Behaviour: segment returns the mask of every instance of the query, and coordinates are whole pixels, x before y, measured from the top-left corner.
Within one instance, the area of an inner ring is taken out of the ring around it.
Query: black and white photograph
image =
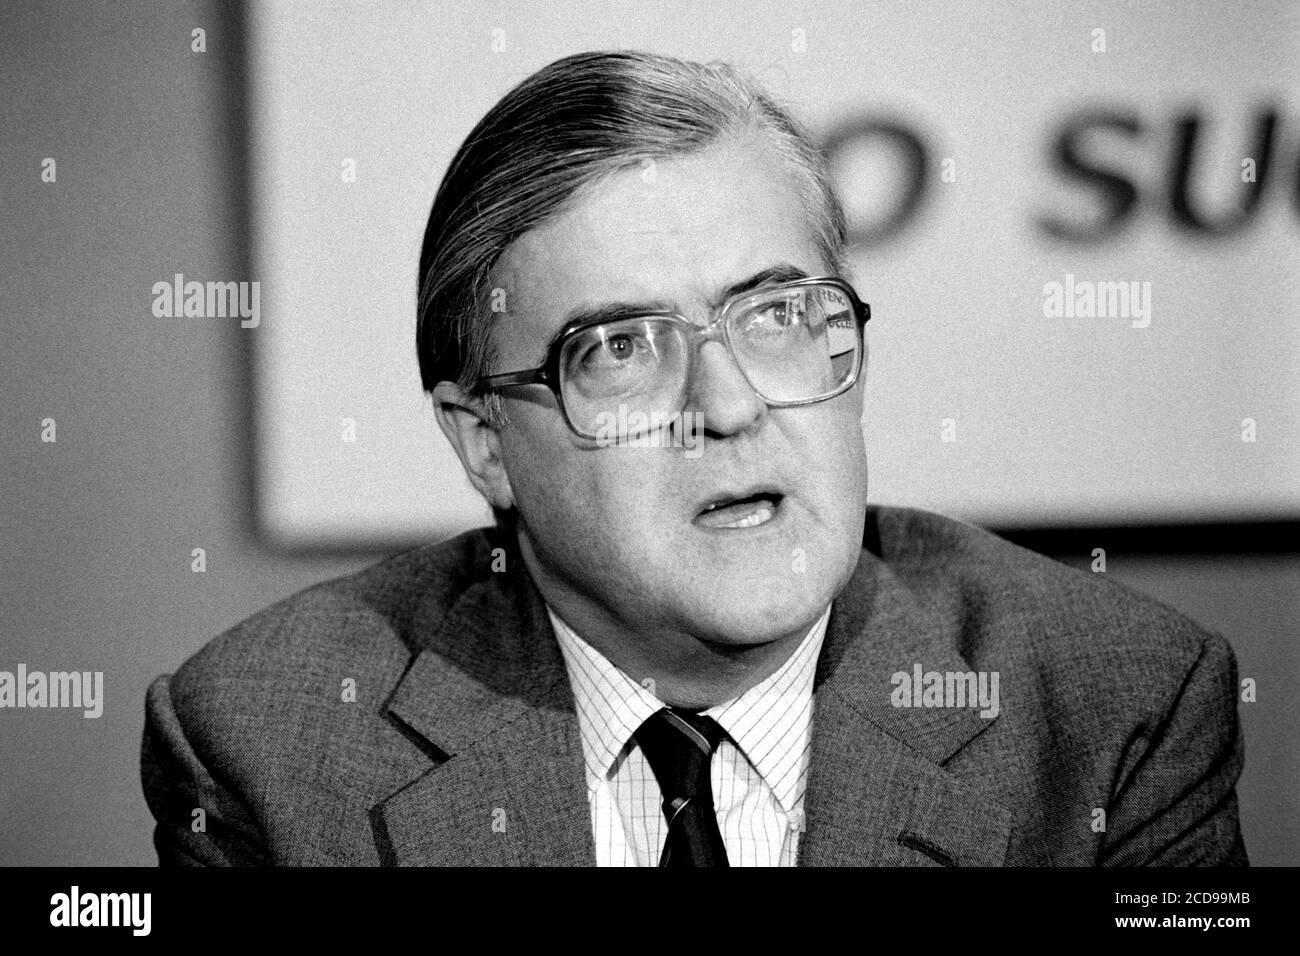
[[[0,873],[39,879],[5,925],[170,939],[186,888],[220,885],[230,901],[342,884],[351,868],[851,867],[884,895],[888,870],[982,868],[987,891],[1112,875],[1088,896],[1060,893],[1058,930],[1084,922],[1113,939],[1164,928],[1248,939],[1254,911],[1246,871],[1300,865],[1300,6],[1286,0],[1161,2],[409,0],[31,0],[0,9],[0,313],[4,328],[0,604]],[[192,868],[295,869],[210,885]],[[900,893],[953,893],[938,871]]]

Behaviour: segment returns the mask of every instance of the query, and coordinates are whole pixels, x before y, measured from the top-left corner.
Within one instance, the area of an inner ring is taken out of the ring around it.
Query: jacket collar
[[[512,549],[513,572],[483,575],[444,614],[434,599],[426,599],[416,611],[413,632],[431,635],[388,700],[387,713],[436,764],[373,807],[372,822],[382,861],[399,864],[592,865],[595,860],[579,727],[564,662],[538,592]],[[816,678],[811,765],[799,859],[801,865],[1002,864],[1011,828],[1009,812],[942,768],[944,763],[997,719],[984,719],[972,708],[896,708],[890,703],[891,675],[920,663],[925,670],[969,671],[944,620],[922,604],[880,558],[865,549],[849,584],[834,603]]]
[[[469,587],[444,615],[434,599],[425,599],[415,613],[413,632],[431,635],[387,702],[387,713],[437,764],[373,807],[372,820],[382,861],[406,865],[591,865],[595,859],[576,710],[561,652],[552,634],[543,602],[514,551],[506,552],[516,571],[485,576]]]
[[[891,703],[891,676],[900,671],[910,675],[918,662],[925,671],[971,671],[955,646],[953,627],[924,605],[881,559],[864,550],[852,580],[835,602],[815,682],[814,725],[809,784],[805,799],[805,829],[799,850],[799,865],[1002,865],[1008,847],[1011,824],[1009,812],[943,768],[943,764],[998,719],[980,717],[977,708],[900,708]]]

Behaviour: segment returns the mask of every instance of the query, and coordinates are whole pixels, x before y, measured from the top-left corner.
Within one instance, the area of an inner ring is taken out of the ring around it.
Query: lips
[[[761,526],[772,520],[778,512],[785,495],[772,489],[762,489],[754,491],[747,491],[738,495],[729,495],[713,499],[701,509],[694,520],[696,524],[707,528],[723,530],[736,530]]]

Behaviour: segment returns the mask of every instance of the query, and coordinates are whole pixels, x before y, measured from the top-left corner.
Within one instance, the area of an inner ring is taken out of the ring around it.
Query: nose
[[[707,433],[724,436],[755,430],[767,416],[767,404],[754,392],[724,343],[715,339],[710,339],[701,343],[697,352],[687,399],[687,410],[702,414],[702,425]]]

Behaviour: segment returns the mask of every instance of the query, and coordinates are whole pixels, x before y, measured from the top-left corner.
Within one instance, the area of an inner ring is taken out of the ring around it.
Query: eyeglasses
[[[859,375],[866,350],[864,327],[871,310],[845,281],[833,276],[795,280],[730,298],[705,327],[671,311],[656,311],[609,319],[580,319],[563,329],[550,348],[544,364],[536,368],[482,376],[476,381],[480,391],[540,383],[551,389],[570,429],[582,438],[595,439],[607,433],[610,421],[668,424],[682,412],[688,396],[697,344],[721,339],[756,396],[772,407],[814,405],[850,390]]]

